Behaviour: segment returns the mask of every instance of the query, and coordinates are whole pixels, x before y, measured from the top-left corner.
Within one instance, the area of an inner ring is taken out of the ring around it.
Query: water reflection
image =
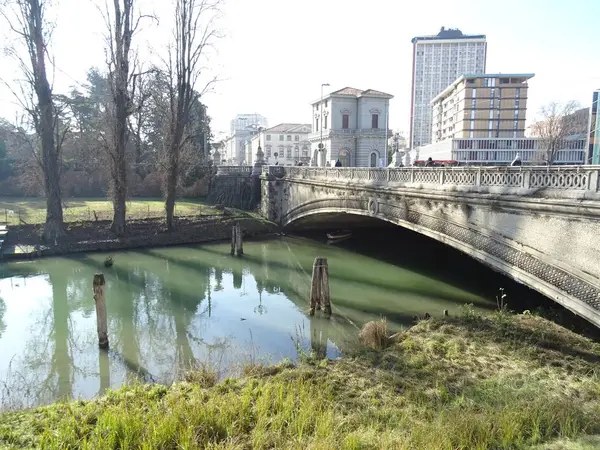
[[[211,360],[226,369],[249,357],[269,357],[272,362],[297,355],[296,344],[321,355],[335,356],[356,337],[358,326],[385,313],[393,330],[409,323],[413,315],[427,311],[455,310],[459,304],[474,303],[485,308],[489,303],[479,295],[388,262],[307,240],[283,239],[266,242],[246,243],[244,258],[230,257],[227,244],[116,253],[112,268],[103,267],[104,254],[92,254],[78,257],[44,259],[40,261],[0,265],[0,380],[3,384],[0,401],[6,407],[23,407],[47,403],[64,397],[89,398],[120,385],[132,375],[146,381],[171,382],[180,369]],[[329,257],[331,287],[334,315],[331,321],[306,316],[312,263],[316,255]],[[91,284],[95,272],[105,273],[110,350],[98,350],[94,307]]]

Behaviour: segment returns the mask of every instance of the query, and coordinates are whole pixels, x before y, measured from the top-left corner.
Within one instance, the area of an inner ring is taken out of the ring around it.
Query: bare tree
[[[169,137],[166,144],[164,166],[163,188],[165,199],[166,220],[168,228],[172,229],[174,225],[174,212],[176,193],[180,171],[180,161],[182,150],[190,141],[192,133],[190,124],[192,112],[198,105],[202,96],[209,91],[217,80],[215,76],[205,81],[205,83],[198,91],[198,84],[206,69],[202,65],[207,56],[207,52],[219,37],[216,21],[219,17],[222,0],[175,0],[175,18],[174,41],[169,48],[167,67],[169,111]]]
[[[60,149],[65,133],[59,133],[59,122],[47,73],[48,44],[50,40],[52,28],[46,20],[47,0],[13,0],[4,2],[5,9],[0,12],[13,32],[27,48],[28,61],[21,57],[16,48],[9,49],[9,53],[15,57],[25,78],[25,82],[19,86],[21,91],[20,96],[13,90],[21,104],[28,113],[39,140],[41,151],[34,151],[42,168],[44,185],[46,196],[46,220],[44,230],[44,237],[47,242],[55,242],[64,235],[63,216],[60,185]],[[14,20],[10,18],[9,10],[13,12]]]
[[[132,99],[135,94],[136,77],[140,74],[134,74],[135,63],[132,53],[132,40],[144,16],[135,14],[135,0],[113,0],[112,17],[107,4],[104,17],[108,31],[107,41],[108,61],[109,72],[108,77],[111,94],[111,107],[109,112],[110,132],[107,142],[106,148],[108,152],[111,168],[111,192],[114,212],[111,229],[119,236],[125,235],[126,219],[127,179],[127,168],[126,151],[129,135],[128,118],[132,113]]]
[[[585,119],[582,119],[582,114],[577,114],[581,106],[575,101],[570,101],[564,104],[557,102],[553,102],[543,106],[540,110],[540,119],[532,124],[531,130],[533,135],[540,138],[544,144],[544,153],[542,156],[548,164],[552,164],[556,159],[558,151],[563,148],[567,137],[585,131],[587,124]]]

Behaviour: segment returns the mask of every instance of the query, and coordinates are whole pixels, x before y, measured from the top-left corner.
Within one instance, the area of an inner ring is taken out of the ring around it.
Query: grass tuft
[[[378,319],[380,320],[367,322],[362,328],[359,333],[359,339],[362,344],[373,349],[379,350],[385,348],[389,344],[387,321],[385,318]]]

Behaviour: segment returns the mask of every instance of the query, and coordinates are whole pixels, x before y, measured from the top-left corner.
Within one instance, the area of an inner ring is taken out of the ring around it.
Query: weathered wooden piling
[[[100,348],[108,348],[109,345],[107,327],[107,317],[105,297],[105,279],[102,273],[94,274],[93,285],[93,296],[96,308],[97,322],[98,342]]]
[[[315,314],[315,310],[320,310],[322,309],[327,316],[331,316],[331,308],[328,275],[328,266],[327,259],[322,257],[316,257],[313,266],[311,287],[310,308],[309,314],[312,316]]]
[[[232,228],[231,256],[235,254],[238,256],[243,256],[243,242],[241,225],[239,223],[235,223]]]

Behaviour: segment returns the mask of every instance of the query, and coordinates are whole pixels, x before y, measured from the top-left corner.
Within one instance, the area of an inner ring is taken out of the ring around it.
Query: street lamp
[[[321,99],[319,107],[319,112],[320,112],[319,116],[320,128],[320,137],[319,150],[320,152],[324,151],[323,142],[322,144],[323,138],[323,113],[324,115],[323,108],[323,87],[331,85],[327,83],[322,83],[321,86]],[[324,161],[323,156],[321,156],[321,160]]]

